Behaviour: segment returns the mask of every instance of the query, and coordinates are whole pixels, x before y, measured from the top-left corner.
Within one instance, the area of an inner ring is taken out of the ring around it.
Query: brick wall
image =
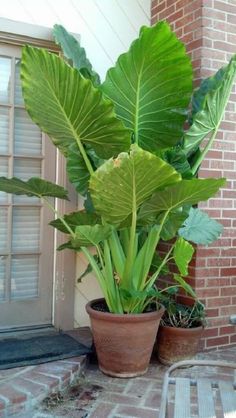
[[[217,138],[203,163],[199,176],[203,178],[210,177],[227,177],[227,186],[218,195],[206,204],[200,204],[210,215],[224,225],[224,232],[221,238],[207,248],[197,248],[195,261],[190,269],[190,283],[195,287],[200,298],[205,302],[208,316],[208,325],[201,346],[206,349],[214,347],[220,347],[236,343],[236,326],[229,325],[229,316],[236,313],[236,163],[236,114],[235,110],[236,98],[236,91],[234,86],[226,111],[225,118],[221,125]],[[200,79],[209,76],[226,62],[236,51],[236,0],[152,0],[152,24],[159,20],[167,20],[172,26],[178,37],[185,43],[187,50],[191,56],[195,73],[195,85],[199,83]]]

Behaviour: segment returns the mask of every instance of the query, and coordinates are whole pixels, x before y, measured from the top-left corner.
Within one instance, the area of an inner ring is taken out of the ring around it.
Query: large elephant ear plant
[[[108,71],[105,81],[101,84],[99,78],[78,41],[59,25],[55,25],[53,33],[64,54],[62,58],[44,50],[27,46],[23,49],[21,69],[22,86],[26,109],[33,120],[66,157],[68,177],[78,192],[86,198],[85,210],[61,216],[57,213],[51,225],[68,235],[68,240],[59,249],[68,248],[84,253],[99,282],[110,312],[123,313],[136,313],[143,312],[152,299],[161,300],[163,293],[155,288],[156,280],[170,260],[175,262],[179,273],[174,275],[175,287],[182,287],[194,297],[194,292],[184,279],[188,272],[188,266],[194,251],[191,243],[209,244],[219,236],[223,228],[205,213],[191,206],[215,196],[225,179],[197,179],[196,175],[201,162],[214,139],[224,113],[236,71],[236,58],[212,77],[205,80],[196,91],[192,90],[192,67],[183,45],[176,37],[166,22],[159,22],[155,26],[142,28],[138,39],[132,43],[128,52],[120,56],[115,66]],[[62,187],[34,178],[26,182],[2,177],[0,181],[0,190],[12,193],[41,197],[53,209],[48,196],[67,199],[67,193]],[[159,239],[172,240],[168,253],[162,258],[155,253]],[[183,125],[189,118],[189,130],[184,132]],[[207,137],[205,148],[200,144]],[[96,253],[90,251],[91,246],[96,248]]]

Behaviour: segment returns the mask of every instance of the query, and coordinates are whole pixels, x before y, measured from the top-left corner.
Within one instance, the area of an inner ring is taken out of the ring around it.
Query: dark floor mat
[[[2,340],[0,343],[0,369],[7,369],[22,366],[26,366],[64,359],[85,354],[91,353],[91,349],[82,344],[66,334],[58,334],[60,335],[42,336],[33,337],[25,339],[15,338]]]

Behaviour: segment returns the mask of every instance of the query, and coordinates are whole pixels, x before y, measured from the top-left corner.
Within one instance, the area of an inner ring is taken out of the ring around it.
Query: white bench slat
[[[236,393],[233,387],[233,384],[229,382],[223,381],[219,381],[219,385],[221,401],[223,409],[224,417],[225,418],[236,418]]]
[[[190,412],[190,380],[185,378],[176,378],[175,397],[174,418],[189,418],[191,417]]]
[[[198,407],[199,418],[216,418],[216,414],[215,410],[214,401],[211,382],[209,379],[198,379],[197,382]]]

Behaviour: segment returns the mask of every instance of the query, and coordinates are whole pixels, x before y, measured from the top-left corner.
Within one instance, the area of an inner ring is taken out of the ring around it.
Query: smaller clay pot
[[[178,361],[190,359],[196,355],[198,351],[199,342],[204,330],[203,326],[192,328],[178,328],[160,325],[157,337],[157,352],[158,358],[161,363],[165,365],[170,365]]]

